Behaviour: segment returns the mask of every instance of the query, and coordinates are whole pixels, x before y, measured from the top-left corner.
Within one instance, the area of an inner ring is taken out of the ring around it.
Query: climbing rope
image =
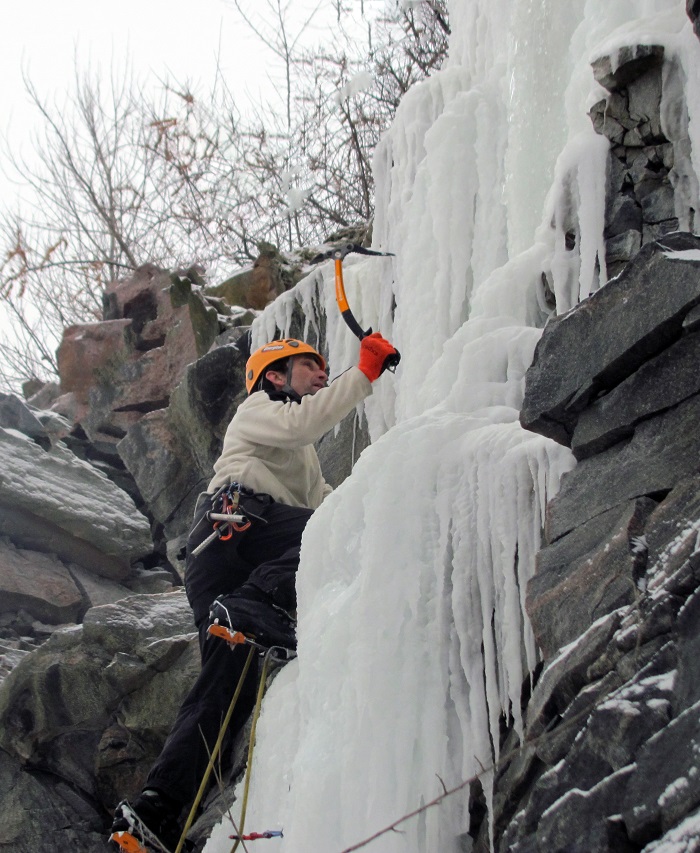
[[[220,728],[218,736],[210,755],[209,761],[196,796],[182,831],[175,853],[181,853],[188,833],[194,821],[195,815],[206,790],[210,776],[219,754],[225,735],[254,656],[257,651],[252,645],[226,714]]]
[[[229,853],[235,853],[241,842],[244,830],[251,776],[253,754],[255,743],[256,729],[267,679],[270,661],[274,659],[275,647],[271,647],[265,654],[261,673],[251,727],[249,743],[243,796],[241,806],[241,813],[238,827],[235,827],[238,835]]]

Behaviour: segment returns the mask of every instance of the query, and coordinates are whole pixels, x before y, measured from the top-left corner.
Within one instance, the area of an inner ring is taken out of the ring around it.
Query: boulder
[[[32,438],[44,447],[48,447],[49,442],[47,434],[42,423],[26,404],[15,395],[0,393],[0,427],[6,429],[14,429]]]
[[[536,348],[533,362],[526,375],[525,397],[520,417],[522,425],[569,446],[580,414],[593,400],[616,387],[651,358],[659,354],[681,337],[685,317],[700,301],[700,237],[681,233],[666,236],[663,241],[646,245],[623,273],[566,314],[549,322]],[[568,370],[559,369],[564,363]]]
[[[77,622],[84,607],[83,596],[66,566],[54,556],[33,551],[17,550],[7,538],[0,538],[0,612],[4,613],[25,610],[36,619],[53,624]]]
[[[115,579],[127,577],[132,562],[152,552],[152,545],[149,523],[137,510],[131,498],[91,465],[80,460],[59,443],[46,452],[18,431],[0,430],[0,451],[5,461],[0,476],[0,535],[9,536],[16,545],[45,553],[54,553],[66,562],[76,562],[96,574]]]
[[[56,850],[78,835],[83,841],[72,849],[92,850],[84,836],[92,831],[101,837],[101,851],[111,811],[122,796],[132,796],[138,791],[173,722],[176,713],[199,668],[198,642],[184,592],[136,597],[88,610],[84,625],[55,633],[39,648],[24,657],[0,686],[0,793],[3,803],[3,828],[0,832],[0,851],[6,838],[9,850]],[[35,847],[10,846],[16,840],[35,839],[37,818],[46,807],[54,817],[47,819],[46,829],[57,827],[47,843],[40,839]]]

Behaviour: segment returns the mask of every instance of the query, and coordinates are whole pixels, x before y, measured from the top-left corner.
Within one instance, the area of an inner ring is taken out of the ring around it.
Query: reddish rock
[[[167,407],[171,391],[180,380],[186,366],[207,351],[218,330],[216,311],[206,305],[189,281],[183,282],[175,295],[169,274],[150,264],[139,268],[130,279],[108,285],[104,298],[104,322],[69,327],[57,352],[63,397],[58,401],[62,410],[70,409],[73,421],[79,423],[92,441],[117,441],[147,413]],[[73,394],[71,401],[66,399],[65,394]]]
[[[131,354],[128,330],[132,322],[127,319],[120,319],[95,323],[70,326],[64,330],[63,338],[57,353],[61,389],[62,393],[73,392],[82,404],[86,404],[89,388],[99,380],[114,372],[118,364],[129,358]]]

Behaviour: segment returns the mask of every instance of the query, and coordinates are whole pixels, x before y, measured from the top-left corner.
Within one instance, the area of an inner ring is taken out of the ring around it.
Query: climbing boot
[[[286,611],[274,604],[268,595],[252,586],[245,586],[232,594],[219,596],[212,604],[210,611],[210,625],[220,624],[235,632],[240,632],[264,646],[279,646],[292,650],[296,650],[295,622]]]

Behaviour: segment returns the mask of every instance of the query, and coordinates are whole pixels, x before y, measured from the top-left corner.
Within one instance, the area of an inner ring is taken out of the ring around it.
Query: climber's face
[[[311,356],[303,355],[299,355],[292,358],[291,386],[301,398],[306,395],[312,395],[327,385],[327,376],[325,370],[321,368],[316,359]]]
[[[291,357],[291,368],[290,387],[301,397],[314,394],[319,390],[327,385],[327,375],[325,371],[313,356],[303,354]],[[287,381],[286,375],[278,371],[268,370],[265,377],[280,391]]]

